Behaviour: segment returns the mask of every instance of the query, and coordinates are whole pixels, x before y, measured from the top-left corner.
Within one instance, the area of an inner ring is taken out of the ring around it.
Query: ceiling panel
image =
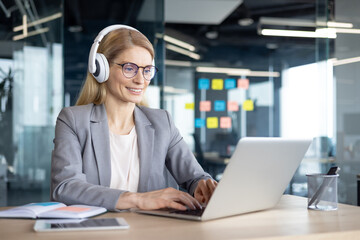
[[[221,0],[223,1],[215,0],[165,0],[165,23],[178,23],[201,24],[212,24],[216,25],[219,24],[243,2],[243,0]]]

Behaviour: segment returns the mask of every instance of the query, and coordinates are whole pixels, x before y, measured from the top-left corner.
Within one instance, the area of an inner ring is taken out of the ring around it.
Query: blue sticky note
[[[205,127],[205,119],[197,118],[195,120],[195,128],[198,128]]]
[[[198,81],[198,89],[207,89],[205,90],[209,89],[210,85],[210,80],[206,78],[200,78]]]
[[[224,100],[218,100],[214,101],[214,110],[217,111],[225,111],[225,109],[226,105]]]
[[[236,88],[236,81],[235,79],[227,78],[229,79],[225,79],[225,89],[231,89]]]

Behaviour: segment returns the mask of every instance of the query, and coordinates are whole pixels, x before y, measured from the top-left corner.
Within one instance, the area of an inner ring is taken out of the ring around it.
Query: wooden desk
[[[198,222],[159,217],[138,214],[129,212],[119,213],[107,213],[96,218],[111,217],[124,217],[130,225],[130,230],[94,231],[76,232],[38,233],[33,230],[34,220],[4,219],[0,219],[0,239],[8,240],[20,239],[24,240],[33,239],[41,240],[42,239],[64,239],[69,240],[74,239],[95,240],[120,239],[164,239],[168,240],[185,239],[204,239],[208,240],[215,239],[314,239],[360,239],[360,207],[340,204],[337,211],[322,212],[322,211],[307,210],[307,198],[285,195],[274,209],[204,222]]]

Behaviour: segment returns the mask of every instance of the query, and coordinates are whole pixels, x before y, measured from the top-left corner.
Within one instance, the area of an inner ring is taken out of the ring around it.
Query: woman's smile
[[[139,95],[142,94],[143,89],[141,88],[134,88],[126,87],[129,91],[131,94]]]

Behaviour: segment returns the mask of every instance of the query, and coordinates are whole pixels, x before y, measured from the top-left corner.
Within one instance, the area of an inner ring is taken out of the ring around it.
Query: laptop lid
[[[208,220],[230,216],[267,209],[275,206],[279,201],[305,154],[311,142],[309,139],[264,138],[263,138],[247,138],[240,139],[218,185],[201,217],[177,214],[161,211],[139,211],[145,213],[180,218],[196,220]]]

